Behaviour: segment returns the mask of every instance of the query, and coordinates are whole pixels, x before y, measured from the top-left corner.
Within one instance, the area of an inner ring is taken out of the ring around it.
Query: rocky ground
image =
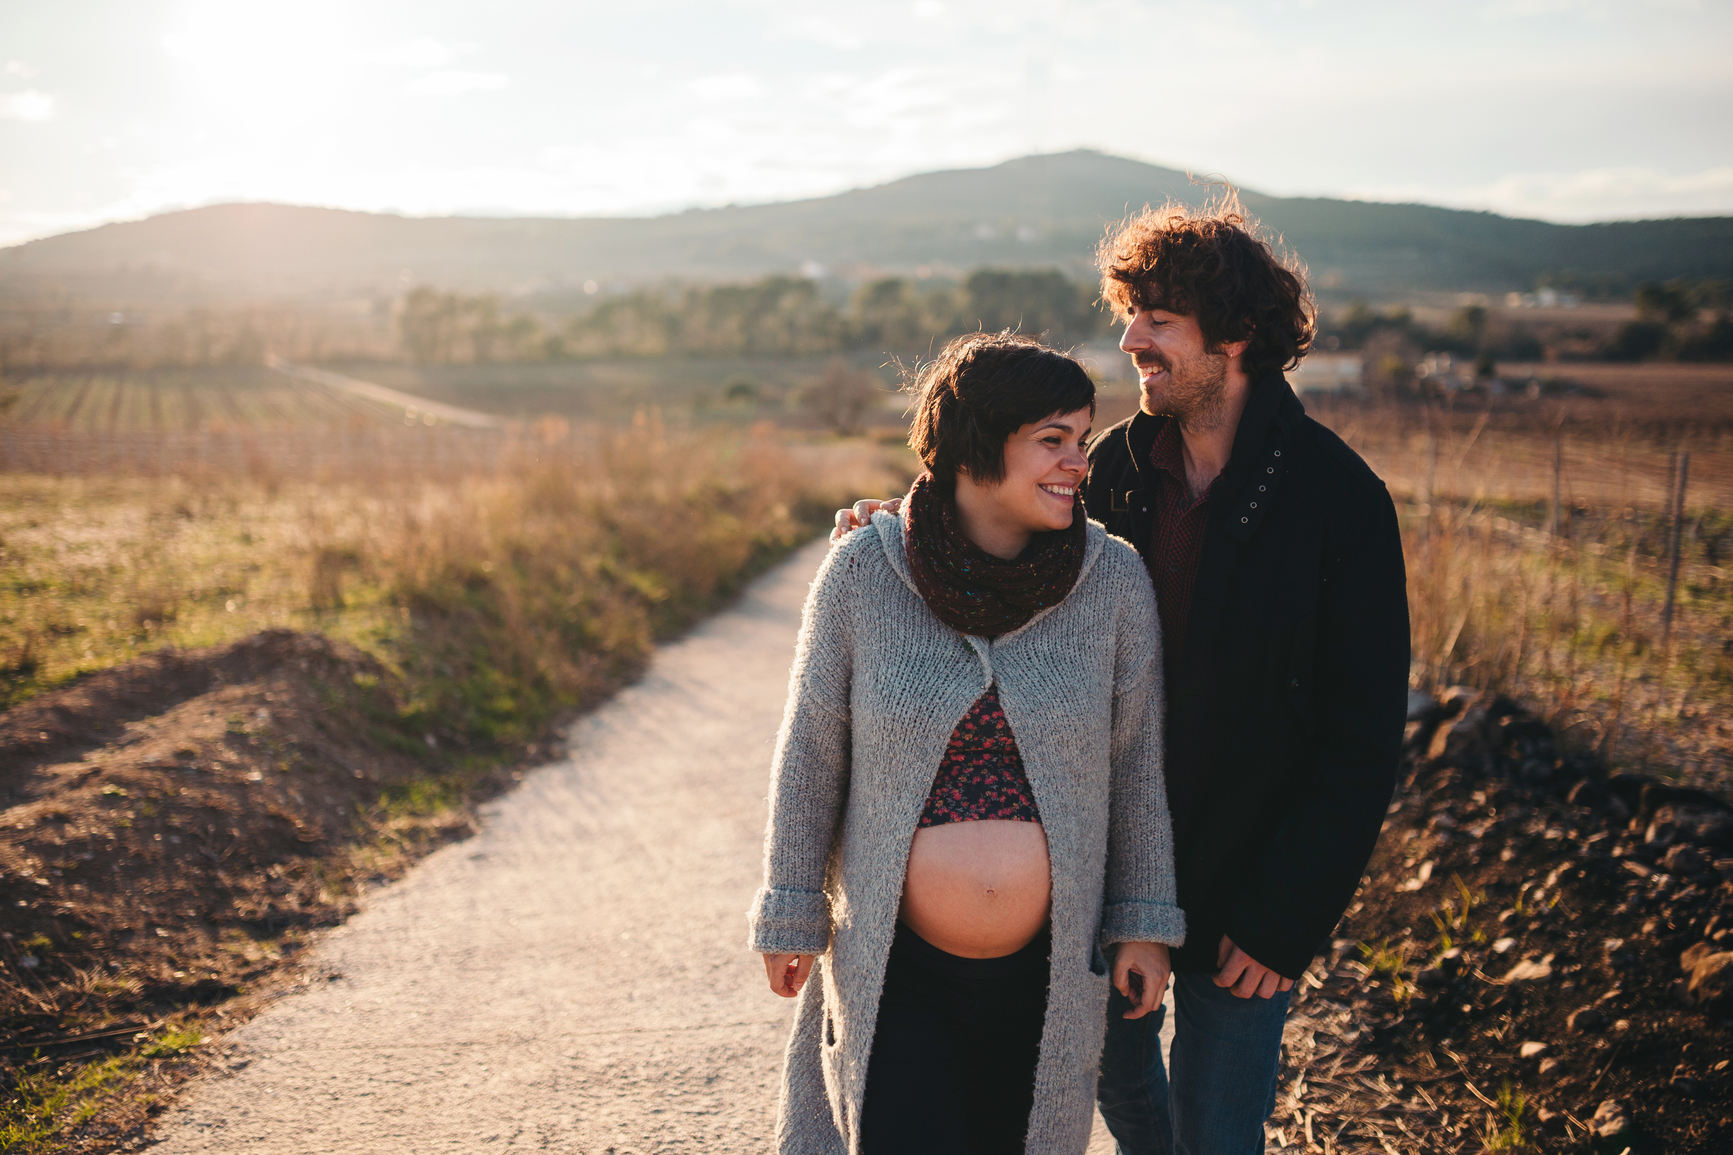
[[[1721,798],[1635,775],[1607,775],[1593,758],[1561,754],[1549,728],[1514,701],[1458,689],[1438,700],[1416,694],[1405,751],[1404,778],[1376,857],[1330,954],[1306,974],[1290,1024],[1282,1085],[1269,1133],[1272,1148],[1334,1152],[1511,1150],[1708,1153],[1733,1150],[1733,809]]]

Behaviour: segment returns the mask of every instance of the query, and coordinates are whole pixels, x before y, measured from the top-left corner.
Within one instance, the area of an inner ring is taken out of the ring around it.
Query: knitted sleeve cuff
[[[1177,905],[1139,902],[1111,903],[1104,908],[1100,941],[1104,945],[1122,942],[1157,942],[1172,946],[1184,944],[1186,925],[1184,912]]]
[[[749,913],[750,949],[762,953],[822,954],[829,948],[831,931],[829,901],[826,893],[762,888],[757,893]]]

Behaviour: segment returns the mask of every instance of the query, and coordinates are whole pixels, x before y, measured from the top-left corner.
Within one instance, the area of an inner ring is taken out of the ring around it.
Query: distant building
[[[1544,288],[1531,293],[1510,292],[1506,295],[1505,303],[1508,308],[1576,308],[1580,302],[1576,294],[1548,288]]]
[[[1447,352],[1427,352],[1415,368],[1416,384],[1427,385],[1444,394],[1483,390],[1495,394],[1502,394],[1506,388],[1504,382],[1494,377],[1477,378],[1473,361],[1456,357]]]
[[[1349,353],[1312,352],[1287,376],[1296,393],[1357,393],[1364,387],[1364,363],[1360,355]]]

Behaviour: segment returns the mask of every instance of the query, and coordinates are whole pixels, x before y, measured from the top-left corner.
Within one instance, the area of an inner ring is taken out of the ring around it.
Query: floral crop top
[[[989,687],[964,716],[953,733],[918,824],[922,828],[957,822],[989,820],[1041,822],[1039,812],[1014,738],[998,698],[996,684]]]

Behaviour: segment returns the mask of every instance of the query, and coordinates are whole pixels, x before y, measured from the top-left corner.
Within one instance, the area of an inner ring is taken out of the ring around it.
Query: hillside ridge
[[[597,282],[615,287],[671,279],[730,280],[819,268],[854,280],[880,273],[953,273],[983,266],[1054,267],[1082,276],[1105,226],[1144,205],[1172,198],[1195,204],[1220,188],[1173,169],[1088,150],[1020,158],[989,167],[937,171],[809,200],[701,209],[648,218],[420,217],[269,203],[233,203],[181,210],[0,248],[0,298],[57,296],[183,300],[396,294],[409,280],[469,291],[528,292]],[[1541,276],[1621,287],[1674,277],[1733,276],[1733,216],[1565,225],[1434,206],[1271,195],[1241,188],[1242,203],[1302,257],[1323,289],[1350,292],[1530,289]]]

